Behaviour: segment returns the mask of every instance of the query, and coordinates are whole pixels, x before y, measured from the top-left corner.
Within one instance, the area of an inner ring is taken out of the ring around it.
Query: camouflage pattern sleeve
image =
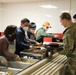
[[[58,53],[66,55],[68,56],[72,54],[74,47],[74,41],[73,37],[69,34],[68,34],[64,36],[63,39],[63,45],[64,43],[63,50],[60,52]]]
[[[76,30],[75,31],[74,30],[70,32],[65,33],[64,37],[63,37],[63,44],[65,45],[63,46],[63,50],[58,53],[63,54],[67,56],[71,56],[73,52],[74,49],[74,46],[75,46],[75,40],[74,40],[75,39],[75,34],[76,34],[76,32],[75,32]],[[74,31],[74,32],[73,31]]]

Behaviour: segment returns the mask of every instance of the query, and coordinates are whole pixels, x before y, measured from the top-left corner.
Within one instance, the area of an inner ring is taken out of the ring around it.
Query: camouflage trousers
[[[68,62],[66,66],[65,67],[65,71],[64,75],[76,75],[76,59],[72,58],[68,61]]]

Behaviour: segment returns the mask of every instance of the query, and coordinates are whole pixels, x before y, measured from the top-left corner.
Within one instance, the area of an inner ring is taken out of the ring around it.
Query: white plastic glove
[[[3,56],[0,56],[0,59],[2,60],[0,60],[3,65],[7,66],[8,62]]]
[[[35,43],[39,46],[42,46],[42,41],[41,43],[37,42]]]
[[[55,38],[59,38],[59,36],[58,35],[54,35]]]
[[[17,54],[17,58],[16,56],[15,61],[21,61],[21,59]]]
[[[30,51],[33,51],[35,48],[35,46],[30,46]]]

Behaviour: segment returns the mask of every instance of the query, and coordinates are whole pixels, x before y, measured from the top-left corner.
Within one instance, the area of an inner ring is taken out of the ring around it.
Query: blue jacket
[[[27,44],[27,41],[25,37],[25,33],[23,29],[20,27],[17,29],[16,40],[16,52],[15,53],[19,55],[20,55],[20,51],[24,50],[25,49],[29,49],[30,46]]]

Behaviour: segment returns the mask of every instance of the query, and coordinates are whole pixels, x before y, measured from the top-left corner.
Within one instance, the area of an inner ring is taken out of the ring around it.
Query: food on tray
[[[46,52],[46,50],[34,50],[33,53],[37,53],[42,54]]]
[[[14,75],[10,70],[7,75]]]

